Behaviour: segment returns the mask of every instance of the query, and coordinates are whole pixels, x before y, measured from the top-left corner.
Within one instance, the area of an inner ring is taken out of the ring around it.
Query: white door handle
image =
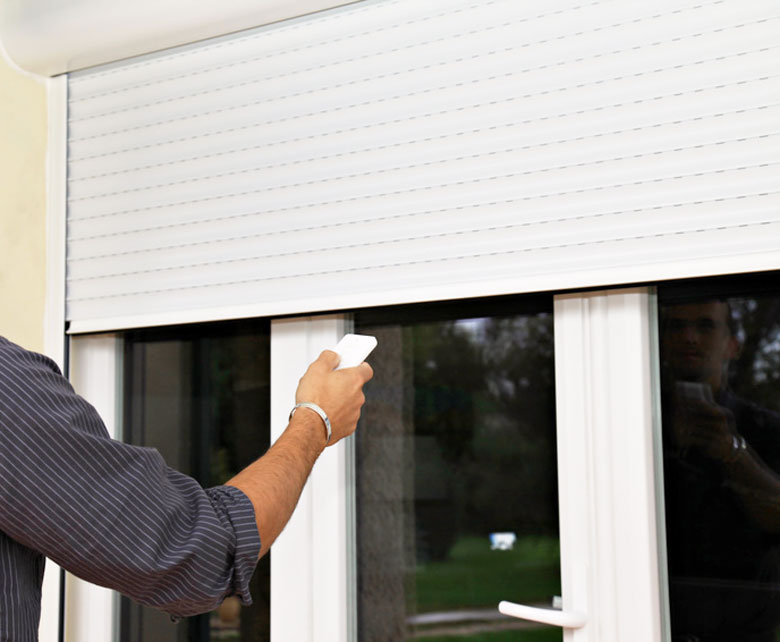
[[[586,615],[578,612],[564,611],[554,609],[540,608],[517,604],[507,601],[503,601],[499,604],[498,609],[502,614],[526,620],[572,629],[582,628],[585,624],[587,620]]]

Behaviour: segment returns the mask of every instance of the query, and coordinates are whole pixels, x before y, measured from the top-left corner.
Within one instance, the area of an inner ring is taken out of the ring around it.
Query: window
[[[213,470],[229,475],[264,451],[266,443],[242,441],[257,425],[274,439],[284,428],[299,376],[323,348],[334,345],[346,330],[377,334],[380,343],[370,359],[377,375],[366,389],[368,399],[357,435],[326,450],[317,462],[293,516],[271,553],[271,583],[253,589],[259,623],[245,618],[224,627],[216,614],[174,625],[125,602],[120,626],[124,642],[155,640],[266,639],[278,641],[445,640],[561,640],[561,628],[542,628],[536,621],[556,622],[582,640],[626,639],[651,642],[663,640],[663,600],[659,586],[659,558],[653,447],[652,343],[655,299],[646,288],[513,297],[363,310],[349,318],[337,314],[128,332],[122,335],[124,367],[116,371],[114,340],[83,336],[74,341],[71,375],[88,399],[102,399],[116,387],[122,392],[125,437],[160,448],[172,465],[199,477],[206,486],[223,480]],[[109,621],[98,630],[91,593],[69,591],[66,622],[80,642],[111,640]],[[498,602],[537,606],[537,610],[506,608],[529,620],[501,618]],[[234,460],[227,446],[234,441],[247,460]],[[242,403],[257,404],[257,413],[239,411]],[[99,609],[105,618],[113,610],[106,604]],[[268,590],[273,593],[269,628]]]
[[[550,607],[561,592],[559,551],[552,306],[551,296],[480,304],[410,308],[359,313],[355,320],[356,331],[376,335],[380,341],[370,360],[377,374],[366,389],[367,401],[356,439],[358,600],[358,640],[485,640],[561,640],[561,631],[502,616],[495,607],[503,598]]]
[[[157,448],[170,466],[192,476],[205,486],[220,485],[265,452],[269,445],[270,328],[266,321],[247,321],[210,325],[196,325],[170,329],[133,331],[125,334],[124,413],[124,437],[129,443]],[[254,604],[248,608],[241,608],[237,598],[228,598],[215,612],[174,623],[165,613],[139,606],[124,597],[121,602],[120,639],[124,642],[240,640],[244,642],[258,642],[270,639],[270,561],[267,555],[260,561],[250,586]]]
[[[758,278],[693,282],[659,289],[662,378],[663,449],[671,626],[674,640],[704,640],[775,641],[780,633],[780,371],[780,301],[775,274]]]

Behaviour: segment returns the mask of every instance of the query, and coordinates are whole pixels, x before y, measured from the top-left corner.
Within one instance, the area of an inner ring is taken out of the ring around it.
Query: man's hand
[[[739,433],[733,413],[728,409],[709,401],[687,398],[678,395],[675,399],[675,406],[671,417],[673,438],[680,455],[691,449],[713,461],[721,464],[725,482],[742,502],[748,515],[761,529],[774,534],[780,533],[780,476],[768,466]]]
[[[678,395],[675,399],[674,410],[672,414],[672,427],[676,445],[683,452],[693,447],[709,458],[721,461],[728,461],[733,455],[733,445],[737,436],[733,415],[729,410],[713,403],[702,400],[682,397]]]
[[[354,432],[360,415],[360,410],[365,400],[362,389],[364,384],[373,377],[373,369],[365,362],[356,367],[335,371],[339,363],[339,356],[333,351],[325,350],[309,367],[299,383],[296,393],[296,403],[308,402],[318,405],[327,415],[331,423],[332,434],[329,446]]]

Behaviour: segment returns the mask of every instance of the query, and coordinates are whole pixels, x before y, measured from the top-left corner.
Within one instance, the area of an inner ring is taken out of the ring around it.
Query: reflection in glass
[[[170,466],[194,477],[205,487],[222,484],[268,449],[270,437],[269,418],[270,335],[268,323],[253,321],[160,330],[143,330],[125,334],[125,401],[124,438],[128,443],[157,448]],[[228,598],[213,613],[173,622],[167,614],[121,599],[120,642],[196,642],[227,641],[258,642],[270,640],[270,562],[267,554],[259,563],[249,587],[255,604],[241,608],[236,598]]]
[[[717,298],[666,296],[661,307],[662,406],[663,412],[665,493],[672,639],[706,642],[773,642],[780,639],[780,413],[780,296]]]
[[[357,483],[358,639],[368,641],[422,640],[440,642],[450,640],[491,642],[561,640],[561,630],[501,616],[496,607],[502,599],[548,606],[560,591],[555,430],[552,316],[546,302],[530,313],[453,318],[456,314],[396,319],[357,317],[357,331],[378,336],[379,343],[370,360],[376,375],[366,390],[367,399],[356,440]]]

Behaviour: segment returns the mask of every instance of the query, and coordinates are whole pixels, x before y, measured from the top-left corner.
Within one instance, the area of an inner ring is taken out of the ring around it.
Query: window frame
[[[275,542],[271,555],[271,639],[307,642],[327,642],[331,640],[356,641],[356,621],[353,596],[356,589],[356,570],[352,553],[355,549],[355,517],[354,446],[351,437],[323,452],[303,490],[297,506],[281,537]],[[290,411],[295,402],[295,391],[299,377],[324,348],[334,345],[351,327],[350,318],[343,314],[273,320],[271,326],[271,443],[278,438],[286,425]]]
[[[563,610],[585,613],[588,621],[582,629],[564,629],[564,642],[589,642],[630,637],[641,642],[659,642],[669,640],[662,478],[660,463],[660,428],[656,299],[653,289],[643,287],[562,294],[554,297],[555,356],[562,589]],[[356,641],[356,599],[354,445],[351,437],[324,452],[313,471],[288,526],[273,548],[271,560],[271,638],[276,641],[323,642],[334,639]],[[332,346],[352,326],[349,315],[330,315],[274,319],[271,323],[271,410],[272,442],[282,433],[292,406],[299,376],[324,347]],[[109,422],[121,381],[121,355],[117,355],[115,335],[87,335],[72,339],[72,377],[86,397],[104,405],[98,407]],[[65,642],[105,640],[110,624],[115,632],[114,598],[68,580]],[[96,608],[104,617],[95,620]]]
[[[77,336],[70,339],[69,378],[76,392],[93,405],[102,419],[111,438],[122,440],[122,430],[123,342],[120,335],[110,334]],[[65,642],[119,642],[119,594],[112,590],[89,583],[65,571],[64,582],[61,625]]]
[[[656,297],[651,288],[634,288],[556,295],[554,317],[561,518],[561,555],[564,610],[586,612],[589,621],[583,629],[564,634],[565,642],[593,642],[605,639],[630,639],[650,642],[670,639],[666,570],[662,469],[660,457],[660,418]]]
[[[68,377],[67,364],[68,340],[66,335],[65,308],[66,262],[65,258],[66,238],[67,188],[67,76],[61,76],[46,80],[47,102],[47,117],[46,236],[46,283],[44,325],[44,352],[57,363],[63,373]],[[59,642],[63,641],[64,589],[64,571],[51,560],[47,560],[42,589],[42,603],[39,636],[40,642]]]

